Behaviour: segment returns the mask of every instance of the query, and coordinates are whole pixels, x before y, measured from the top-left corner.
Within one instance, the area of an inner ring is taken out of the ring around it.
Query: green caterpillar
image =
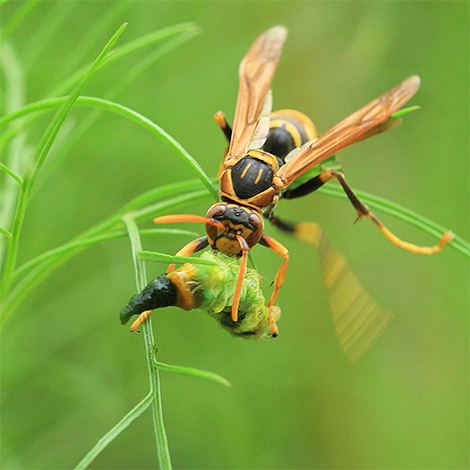
[[[235,323],[231,317],[231,307],[240,269],[240,259],[217,250],[202,253],[201,258],[212,261],[214,265],[187,263],[174,271],[160,276],[147,285],[143,291],[132,297],[128,304],[120,313],[121,324],[126,324],[133,315],[140,315],[138,320],[132,324],[131,330],[136,331],[138,326],[147,318],[151,310],[168,306],[176,306],[185,310],[200,309],[216,320],[220,326],[234,336],[246,338],[258,339],[268,335],[270,328],[268,318],[268,310],[265,304],[265,299],[260,286],[262,278],[255,269],[247,269],[240,297],[238,319]],[[273,311],[275,322],[280,316],[280,309],[276,306]]]

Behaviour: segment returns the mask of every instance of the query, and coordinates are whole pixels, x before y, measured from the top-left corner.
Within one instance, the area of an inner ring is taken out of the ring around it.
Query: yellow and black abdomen
[[[268,137],[262,148],[262,150],[278,157],[280,166],[284,163],[284,158],[289,152],[311,140],[317,138],[317,132],[315,127],[311,120],[305,115],[298,111],[286,109],[277,111],[270,114],[270,121]]]

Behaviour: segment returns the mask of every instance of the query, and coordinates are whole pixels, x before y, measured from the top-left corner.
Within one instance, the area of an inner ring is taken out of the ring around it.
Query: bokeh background
[[[319,221],[375,300],[396,314],[395,319],[373,350],[355,367],[347,361],[336,340],[315,249],[268,227],[267,231],[288,247],[292,256],[288,275],[278,301],[283,311],[279,338],[256,342],[233,339],[204,314],[168,308],[155,314],[153,323],[161,361],[219,372],[234,384],[230,390],[211,382],[161,373],[163,409],[174,468],[278,469],[303,468],[354,468],[447,469],[468,468],[469,412],[468,258],[451,248],[434,257],[417,256],[395,248],[366,220],[354,226],[355,212],[347,202],[322,195],[309,195],[306,199],[280,203],[278,214],[291,220]],[[159,61],[115,99],[152,119],[184,145],[210,175],[215,175],[226,144],[211,115],[222,108],[232,121],[236,98],[238,64],[253,40],[273,24],[287,25],[290,34],[273,84],[275,109],[290,107],[310,115],[321,132],[413,73],[421,75],[422,87],[412,102],[422,109],[406,117],[403,126],[338,154],[350,185],[406,206],[468,239],[469,119],[469,2],[443,1],[361,2],[53,1],[37,3],[7,40],[24,81],[23,104],[50,96],[49,91],[77,68],[93,59],[122,22],[129,22],[119,46],[159,28],[187,21],[200,25],[202,33]],[[142,336],[131,335],[119,322],[118,311],[136,291],[129,241],[120,239],[89,249],[52,274],[25,300],[3,334],[1,365],[2,381],[1,466],[9,469],[72,468],[104,434],[147,393],[148,384]],[[72,149],[57,169],[40,177],[36,195],[29,206],[20,247],[20,263],[61,244],[106,217],[140,193],[155,187],[194,178],[190,170],[168,147],[131,122],[105,113]],[[156,454],[149,411],[132,424],[95,461],[91,468],[118,469],[156,468]],[[150,51],[145,49],[96,74],[84,94],[101,97]],[[281,262],[276,255],[259,246],[252,251],[269,293],[269,284]],[[434,238],[397,220],[378,214],[400,237],[421,244],[434,244]],[[182,237],[145,237],[144,249],[174,254],[189,239]],[[0,6],[5,26],[23,2],[10,1]],[[68,118],[66,129],[70,132],[91,110],[76,108]],[[36,145],[50,114],[26,134],[27,144]],[[204,214],[211,200],[185,207],[184,212]],[[165,271],[163,264],[148,263],[149,279]],[[53,152],[61,153],[60,141]]]

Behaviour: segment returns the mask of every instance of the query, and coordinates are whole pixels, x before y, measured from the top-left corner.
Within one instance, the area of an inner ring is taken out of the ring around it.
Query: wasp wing
[[[325,287],[328,293],[330,306],[333,318],[334,327],[341,347],[350,361],[355,363],[367,352],[380,337],[393,318],[392,314],[378,305],[370,296],[349,267],[345,259],[329,241],[324,232],[318,224],[312,223],[300,223],[295,226],[294,235],[300,239],[314,245],[318,250],[320,258]]]
[[[244,156],[250,145],[268,92],[280,57],[287,33],[287,29],[282,26],[275,26],[258,37],[239,66],[239,89],[231,138],[228,150],[224,160],[225,164],[232,163]]]
[[[286,158],[287,163],[281,167],[277,174],[279,180],[278,189],[286,188],[298,177],[336,152],[346,147],[399,124],[400,120],[389,119],[391,115],[401,108],[417,91],[420,84],[419,76],[411,76],[396,87],[357,111],[333,127],[318,138],[306,144],[299,150],[293,150],[296,154]]]
[[[259,149],[263,146],[267,139],[269,132],[270,116],[272,109],[272,90],[269,90],[266,96],[255,130],[251,141],[248,147],[248,150],[253,149]]]

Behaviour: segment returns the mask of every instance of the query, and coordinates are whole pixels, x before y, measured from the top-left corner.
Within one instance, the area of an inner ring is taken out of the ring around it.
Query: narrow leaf
[[[189,367],[171,365],[159,362],[155,360],[154,364],[156,368],[167,371],[180,374],[187,375],[210,380],[217,382],[228,387],[232,386],[230,382],[220,375],[212,372],[197,369]]]

